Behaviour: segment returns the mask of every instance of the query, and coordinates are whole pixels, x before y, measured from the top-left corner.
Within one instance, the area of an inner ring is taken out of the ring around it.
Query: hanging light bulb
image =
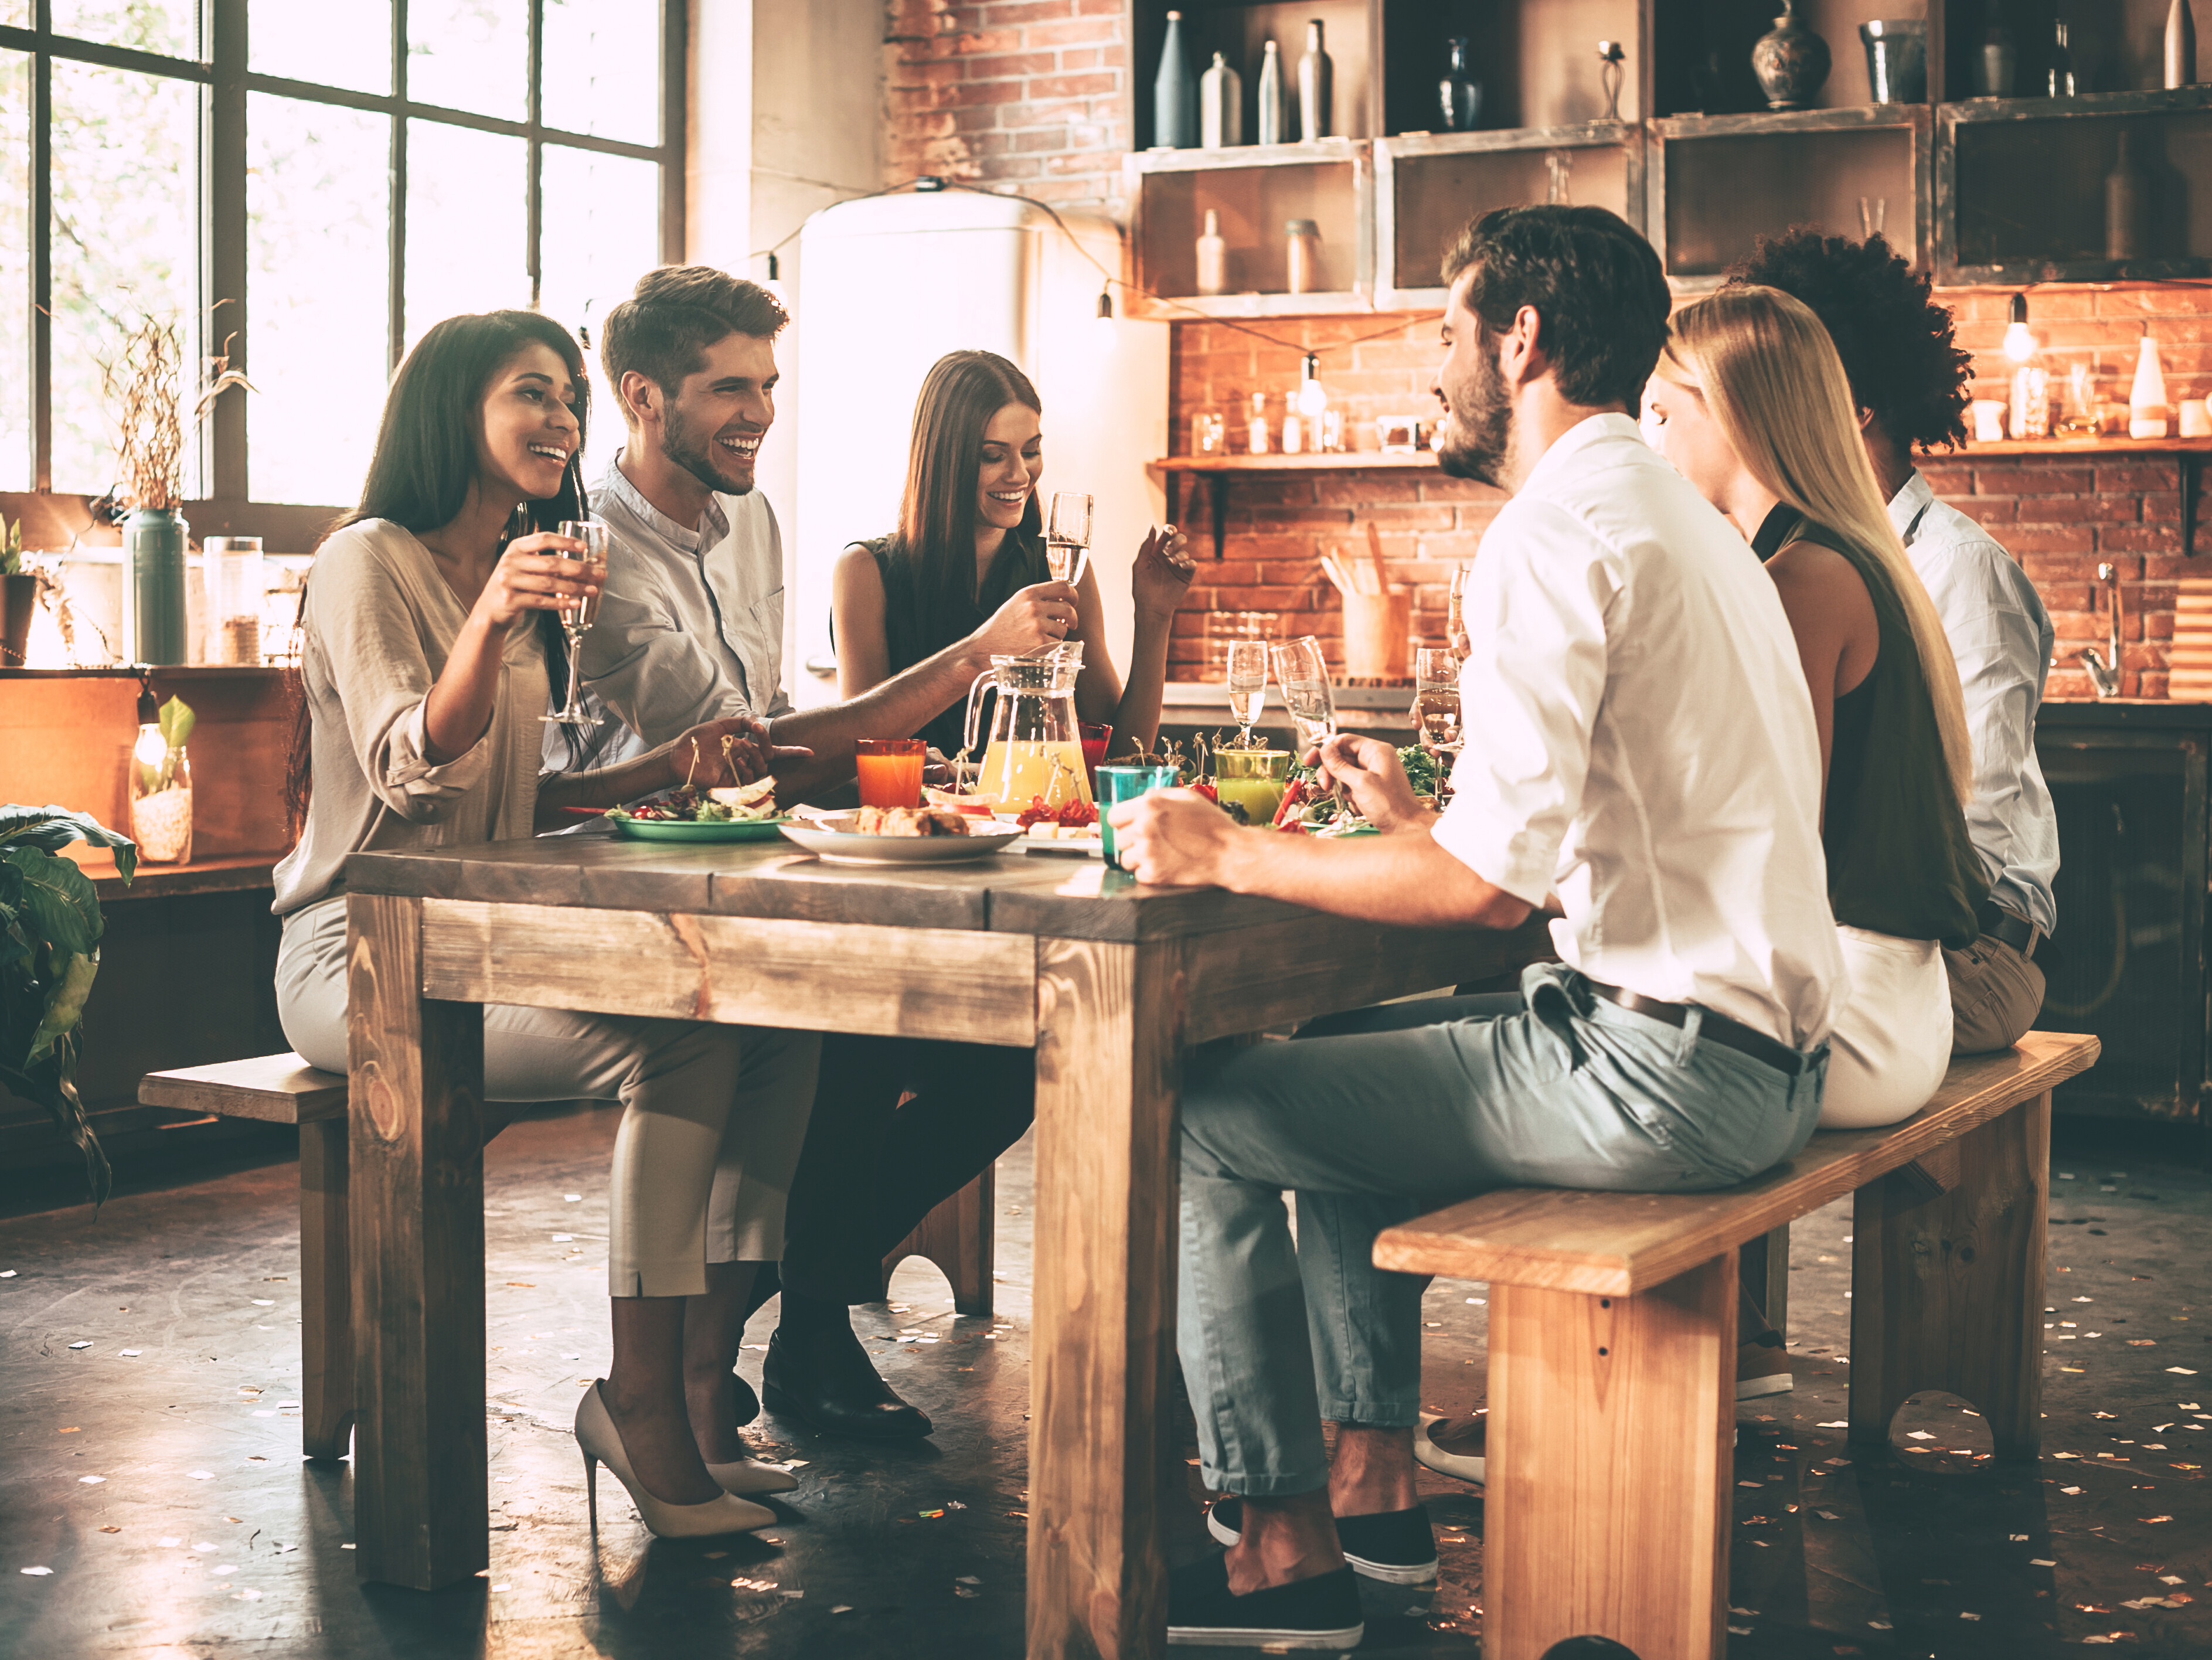
[[[2010,321],[2003,339],[2003,350],[2007,356],[2017,363],[2026,363],[2038,350],[2038,342],[2029,330],[2027,303],[2025,292],[2015,294],[2011,301]]]
[[[766,277],[762,285],[775,299],[788,315],[792,310],[791,299],[780,277],[780,259],[777,254],[772,252],[766,255],[767,268]]]
[[[1101,335],[1111,335],[1115,319],[1115,312],[1109,289],[1103,287],[1096,307],[1096,325]]]
[[[1316,354],[1307,354],[1303,358],[1300,386],[1297,400],[1298,412],[1310,421],[1322,416],[1328,408],[1328,396],[1318,379],[1318,358]]]

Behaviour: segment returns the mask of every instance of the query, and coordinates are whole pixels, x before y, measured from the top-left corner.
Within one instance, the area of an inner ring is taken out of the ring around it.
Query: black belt
[[[1994,938],[2032,958],[2039,931],[2033,923],[1986,898],[1977,909],[1977,922],[1982,935]]]
[[[1702,1009],[1701,1037],[1730,1048],[1793,1076],[1803,1071],[1808,1061],[1805,1055],[1752,1028],[1709,1009]],[[1677,1027],[1686,1026],[1691,1006],[1652,999],[1632,991],[1584,978],[1583,982],[1593,994],[1618,1006]]]

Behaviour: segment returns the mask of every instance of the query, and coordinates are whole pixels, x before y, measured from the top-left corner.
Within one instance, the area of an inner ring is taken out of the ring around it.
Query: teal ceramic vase
[[[133,628],[131,660],[141,663],[176,666],[187,662],[187,601],[185,553],[189,526],[175,510],[141,508],[131,513],[123,525],[125,565],[130,588],[129,606]]]

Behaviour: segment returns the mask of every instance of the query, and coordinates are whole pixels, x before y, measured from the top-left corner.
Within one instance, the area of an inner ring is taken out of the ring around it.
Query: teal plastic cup
[[[1108,817],[1115,805],[1137,798],[1155,790],[1176,787],[1179,781],[1179,769],[1174,765],[1101,764],[1097,770],[1097,790],[1101,826],[1103,855],[1108,866],[1121,870],[1112,826]]]

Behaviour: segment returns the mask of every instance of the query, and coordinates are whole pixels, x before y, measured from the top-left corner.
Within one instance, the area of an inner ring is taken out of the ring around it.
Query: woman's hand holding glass
[[[1078,600],[1075,590],[1066,583],[1047,582],[1017,590],[972,636],[970,655],[979,667],[987,666],[989,657],[1025,655],[1047,650],[1067,638],[1077,638]]]
[[[576,538],[544,532],[520,537],[507,544],[477,600],[473,611],[487,623],[504,629],[537,611],[562,611],[585,598],[596,599],[607,577],[607,564],[586,560],[586,544]]]
[[[1179,608],[1188,593],[1196,568],[1184,533],[1176,526],[1164,526],[1151,529],[1139,550],[1132,571],[1132,597],[1137,616],[1170,617]]]

